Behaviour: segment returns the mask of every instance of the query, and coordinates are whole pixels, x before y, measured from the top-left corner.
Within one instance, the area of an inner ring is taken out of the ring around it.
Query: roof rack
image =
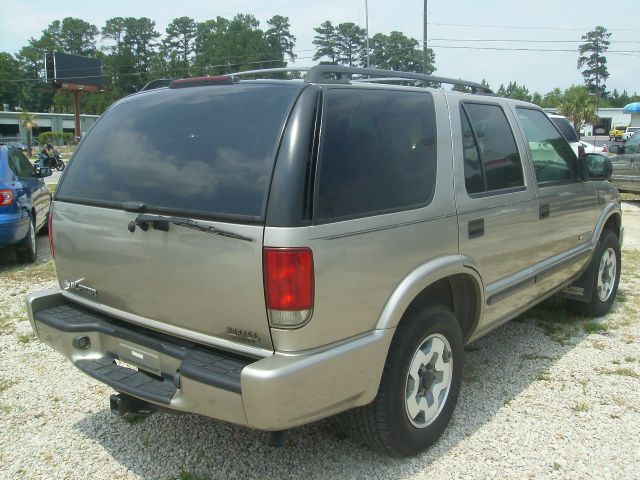
[[[413,81],[442,83],[470,88],[472,93],[490,95],[494,95],[493,91],[486,86],[479,83],[450,78],[417,73],[345,66],[339,65],[318,65],[311,67],[291,67],[275,68],[237,72],[229,75],[238,76],[250,76],[269,73],[300,72],[307,72],[304,81],[310,83],[351,83],[350,75],[367,75],[381,78],[358,79],[353,81],[358,82]],[[333,79],[326,78],[332,74],[338,77]]]

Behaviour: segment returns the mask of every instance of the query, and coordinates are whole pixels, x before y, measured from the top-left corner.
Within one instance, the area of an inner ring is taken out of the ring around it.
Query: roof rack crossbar
[[[417,73],[388,70],[344,66],[340,65],[317,65],[310,67],[286,67],[252,70],[237,72],[228,75],[237,76],[249,76],[272,73],[297,72],[308,72],[305,76],[304,81],[308,83],[321,83],[329,81],[337,81],[325,78],[327,74],[335,74],[339,76],[338,82],[350,82],[349,75],[365,75],[379,77],[383,78],[359,79],[353,81],[364,82],[401,81],[415,81],[450,84],[450,85],[463,86],[470,88],[473,93],[477,93],[489,95],[494,95],[494,92],[486,86],[479,83],[450,78]]]

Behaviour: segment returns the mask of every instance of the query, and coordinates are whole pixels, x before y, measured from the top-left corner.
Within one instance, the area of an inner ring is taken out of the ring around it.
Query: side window
[[[559,182],[570,182],[579,180],[579,174],[576,156],[570,146],[551,121],[542,111],[525,108],[517,108],[517,112],[524,129],[530,150],[537,180],[541,184]]]
[[[410,92],[379,90],[335,89],[327,90],[325,97],[322,138],[320,146],[315,204],[315,216],[318,221],[325,221],[336,218],[354,218],[425,205],[431,200],[435,185],[436,161],[436,125],[433,98],[428,92]]]
[[[18,150],[14,149],[9,149],[9,153],[11,169],[18,177],[25,178],[31,178],[35,177],[33,165],[29,161],[23,153]]]
[[[513,134],[506,117],[501,107],[497,105],[470,103],[463,103],[461,107],[462,136],[464,157],[465,184],[468,193],[473,194],[515,188],[524,186],[524,180],[521,160]]]
[[[640,137],[639,135],[635,135],[629,139],[623,146],[623,152],[620,152],[626,154],[631,153],[635,153],[639,151],[640,151]]]

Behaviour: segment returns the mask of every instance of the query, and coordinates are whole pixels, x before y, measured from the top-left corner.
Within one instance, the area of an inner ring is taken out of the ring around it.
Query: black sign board
[[[92,58],[58,52],[46,53],[46,79],[60,87],[66,85],[83,86],[87,86],[99,89],[102,87],[101,60]]]

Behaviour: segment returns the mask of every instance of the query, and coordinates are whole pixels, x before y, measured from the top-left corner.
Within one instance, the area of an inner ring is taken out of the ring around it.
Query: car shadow
[[[39,234],[36,236],[37,248],[37,258],[35,264],[27,264],[18,262],[14,248],[10,247],[0,249],[0,273],[20,267],[26,267],[43,263],[45,263],[51,259],[48,236],[49,235]]]
[[[587,336],[581,328],[567,337],[560,338],[550,333],[540,319],[552,322],[547,312],[556,310],[558,299],[552,299],[485,336],[467,347],[464,379],[457,407],[451,422],[440,440],[424,454],[405,459],[393,459],[367,449],[352,428],[348,415],[341,415],[289,431],[284,448],[268,447],[266,433],[236,426],[197,415],[156,414],[138,423],[130,423],[109,413],[106,409],[83,418],[74,425],[83,435],[97,442],[120,464],[142,478],[175,478],[182,471],[203,478],[299,478],[311,479],[340,478],[407,478],[425,470],[435,461],[450,452],[458,445],[489,422],[535,382],[545,381],[549,369]]]

